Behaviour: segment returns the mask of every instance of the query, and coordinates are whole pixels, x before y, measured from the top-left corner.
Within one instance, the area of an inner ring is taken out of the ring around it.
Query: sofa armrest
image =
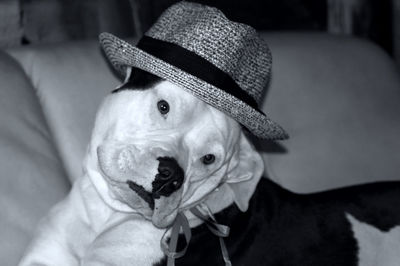
[[[65,196],[70,187],[65,171],[54,145],[53,140],[43,116],[42,110],[31,84],[23,70],[15,60],[8,55],[0,51],[0,150],[0,207],[1,211],[0,220],[0,251],[1,265],[16,265],[33,234],[39,219],[47,213],[50,207]]]
[[[97,109],[105,95],[106,95],[121,82],[114,75],[103,56],[97,41],[83,41],[58,44],[25,47],[8,51],[21,65],[32,82],[44,111],[45,116],[68,175],[71,181],[75,180],[82,175],[82,164],[91,133]]]

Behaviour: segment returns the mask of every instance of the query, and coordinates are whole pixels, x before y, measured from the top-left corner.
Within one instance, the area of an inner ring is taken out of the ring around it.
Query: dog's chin
[[[154,210],[151,218],[153,225],[159,228],[166,228],[171,226],[175,220],[178,213],[182,195],[182,188],[167,197],[162,196],[154,200]]]
[[[172,210],[172,212],[166,212],[161,209],[162,208],[158,209],[151,210],[150,208],[146,209],[142,209],[137,211],[147,220],[151,221],[154,226],[161,229],[168,228],[172,226],[175,220],[178,213],[178,209]]]
[[[153,213],[152,218],[153,219],[151,219],[154,226],[161,229],[171,227],[174,222],[178,213],[178,210],[174,210],[170,213],[166,214],[159,212],[155,210]]]

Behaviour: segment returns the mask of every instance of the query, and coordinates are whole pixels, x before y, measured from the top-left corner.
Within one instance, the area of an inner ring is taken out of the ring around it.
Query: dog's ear
[[[249,141],[243,132],[241,132],[238,149],[232,159],[228,169],[228,177],[226,181],[233,192],[234,200],[241,211],[246,211],[248,207],[248,203],[261,177],[264,170],[264,164],[262,158]]]

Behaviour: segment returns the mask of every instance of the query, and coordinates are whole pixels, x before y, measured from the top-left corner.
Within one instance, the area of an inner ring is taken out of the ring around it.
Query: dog
[[[98,112],[85,164],[85,175],[75,182],[68,197],[52,209],[47,217],[42,222],[37,235],[27,252],[20,265],[91,265],[96,261],[95,265],[108,265],[108,259],[114,261],[112,265],[132,265],[133,257],[136,265],[152,265],[164,258],[159,243],[166,228],[172,224],[179,210],[187,209],[209,196],[209,205],[213,211],[218,211],[235,202],[243,209],[247,208],[248,201],[263,171],[263,163],[261,157],[251,145],[238,123],[233,119],[191,95],[169,81],[162,81],[145,88],[119,90],[109,95],[104,101]],[[102,238],[97,239],[101,233],[127,217],[133,229],[123,234],[132,234],[127,240],[130,244],[126,255],[130,258],[129,263],[122,264],[114,262],[116,255],[109,257],[109,252],[102,253],[109,258],[100,258],[98,246]],[[157,79],[153,75],[140,72],[136,69],[135,77],[141,80]],[[188,215],[190,224],[195,225],[199,223],[196,217]]]
[[[54,207],[42,222],[20,265],[225,265],[400,265],[400,182],[389,182],[364,185],[305,195],[300,195],[284,189],[267,178],[261,178],[264,168],[261,157],[249,140],[248,134],[274,140],[287,138],[288,134],[257,107],[271,74],[271,54],[266,44],[250,26],[230,21],[217,8],[184,1],[169,7],[135,46],[107,33],[99,36],[106,56],[115,70],[125,78],[125,82],[104,100],[98,112],[84,166],[84,175],[74,183],[72,190],[66,199]],[[188,223],[177,241],[177,249],[164,249],[165,245],[174,246],[181,228],[174,232],[175,225],[186,219]],[[193,210],[204,205],[209,207],[208,220],[198,216]],[[230,229],[230,233],[221,233],[220,228]]]
[[[136,76],[141,87],[133,90],[131,83],[107,96],[98,113],[85,165],[85,175],[75,183],[69,196],[54,208],[42,223],[37,236],[20,265],[166,265],[166,256],[160,248],[161,238],[176,216],[178,210],[187,209],[207,195],[209,205],[216,216],[218,221],[230,227],[232,233],[225,240],[233,265],[398,265],[400,261],[400,182],[384,182],[357,186],[306,195],[301,195],[288,191],[266,178],[261,178],[264,163],[237,122],[171,83],[136,69]],[[176,265],[224,265],[217,238],[193,215],[188,214],[193,236],[185,256],[176,260]]]

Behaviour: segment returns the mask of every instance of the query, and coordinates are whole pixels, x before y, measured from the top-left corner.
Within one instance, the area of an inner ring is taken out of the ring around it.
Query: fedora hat
[[[109,33],[100,33],[100,42],[108,59],[116,70],[123,76],[126,72],[127,67],[135,67],[151,73],[176,84],[200,99],[235,119],[257,137],[275,140],[288,138],[287,134],[281,126],[269,119],[270,118],[257,108],[270,77],[272,58],[268,47],[253,28],[247,25],[231,21],[218,9],[201,4],[183,1],[173,5],[167,9],[144,35],[135,46]]]

